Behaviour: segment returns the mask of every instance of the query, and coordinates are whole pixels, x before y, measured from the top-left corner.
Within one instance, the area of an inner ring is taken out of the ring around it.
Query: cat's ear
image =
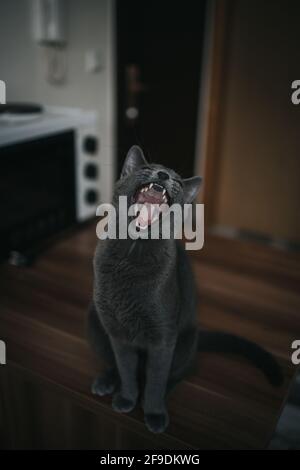
[[[121,176],[122,177],[124,177],[129,175],[135,171],[140,167],[144,165],[147,165],[147,162],[145,158],[142,150],[139,146],[135,145],[129,149],[122,169]]]
[[[202,178],[198,176],[197,176],[186,179],[184,179],[183,182],[184,202],[187,203],[191,203],[195,198],[200,188],[202,182]]]

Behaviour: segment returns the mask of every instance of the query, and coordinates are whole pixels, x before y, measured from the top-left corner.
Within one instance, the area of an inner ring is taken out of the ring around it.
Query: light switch
[[[85,56],[85,68],[86,72],[91,73],[96,73],[100,71],[104,67],[103,60],[103,56],[102,51],[93,49],[93,50],[86,51]]]

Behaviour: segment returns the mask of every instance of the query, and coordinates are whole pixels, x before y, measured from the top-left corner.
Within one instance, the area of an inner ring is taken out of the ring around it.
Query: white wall
[[[0,4],[0,78],[6,82],[7,90],[7,101],[31,101],[54,106],[65,106],[96,110],[99,114],[99,134],[101,149],[101,165],[102,169],[101,188],[102,199],[106,201],[110,199],[112,186],[115,143],[114,94],[114,61],[115,57],[114,48],[114,0],[65,0],[66,6],[66,26],[67,46],[66,50],[67,68],[66,80],[63,84],[57,85],[50,84],[46,79],[45,68],[45,50],[32,39],[31,0],[2,0]],[[103,57],[104,68],[99,72],[92,74],[85,71],[85,52],[92,49],[99,49]]]

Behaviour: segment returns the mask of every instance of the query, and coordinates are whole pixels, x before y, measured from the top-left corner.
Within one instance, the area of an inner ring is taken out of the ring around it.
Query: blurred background
[[[0,79],[6,83],[6,104],[0,104],[0,259],[0,339],[6,342],[7,363],[0,366],[0,445],[4,448],[229,448],[299,448],[299,407],[293,391],[293,412],[288,413],[283,432],[275,431],[282,407],[295,380],[296,365],[291,362],[291,343],[300,337],[299,306],[300,248],[299,187],[300,166],[298,137],[300,105],[292,103],[293,81],[300,79],[299,42],[300,3],[295,0],[284,1],[210,0],[181,2],[121,0],[2,0],[0,7]],[[200,253],[191,252],[199,290],[199,323],[206,328],[228,330],[258,342],[277,356],[285,374],[285,384],[279,391],[269,387],[259,373],[240,360],[211,354],[199,358],[197,372],[173,393],[170,404],[172,423],[166,435],[154,437],[145,430],[139,410],[130,418],[112,413],[109,399],[97,400],[88,391],[98,365],[90,352],[84,336],[84,321],[92,287],[92,257],[96,242],[95,213],[98,203],[109,202],[127,150],[133,144],[141,145],[148,159],[173,168],[184,177],[201,174],[205,182],[198,201],[205,204],[205,244]]]

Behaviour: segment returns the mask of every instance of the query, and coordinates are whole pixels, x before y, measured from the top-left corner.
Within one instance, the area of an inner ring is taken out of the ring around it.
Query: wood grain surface
[[[256,341],[279,357],[285,376],[285,384],[277,390],[270,386],[260,372],[241,358],[209,353],[198,355],[196,372],[176,388],[169,398],[171,425],[164,435],[153,435],[144,427],[142,411],[138,409],[129,415],[120,415],[111,410],[111,398],[96,398],[89,392],[94,375],[103,368],[90,350],[85,337],[86,313],[92,290],[92,258],[96,243],[95,225],[93,224],[64,238],[40,256],[34,266],[25,269],[2,264],[0,271],[0,338],[6,341],[8,365],[0,366],[0,448],[26,448],[177,449],[191,448],[202,449],[244,449],[265,448],[273,431],[295,369],[290,360],[292,340],[300,337],[300,294],[292,282],[290,287],[283,271],[281,284],[279,271],[275,284],[272,276],[256,274],[255,269],[244,271],[238,265],[220,262],[208,254],[213,247],[209,242],[201,255],[191,255],[199,289],[199,323],[207,328],[229,331]]]

